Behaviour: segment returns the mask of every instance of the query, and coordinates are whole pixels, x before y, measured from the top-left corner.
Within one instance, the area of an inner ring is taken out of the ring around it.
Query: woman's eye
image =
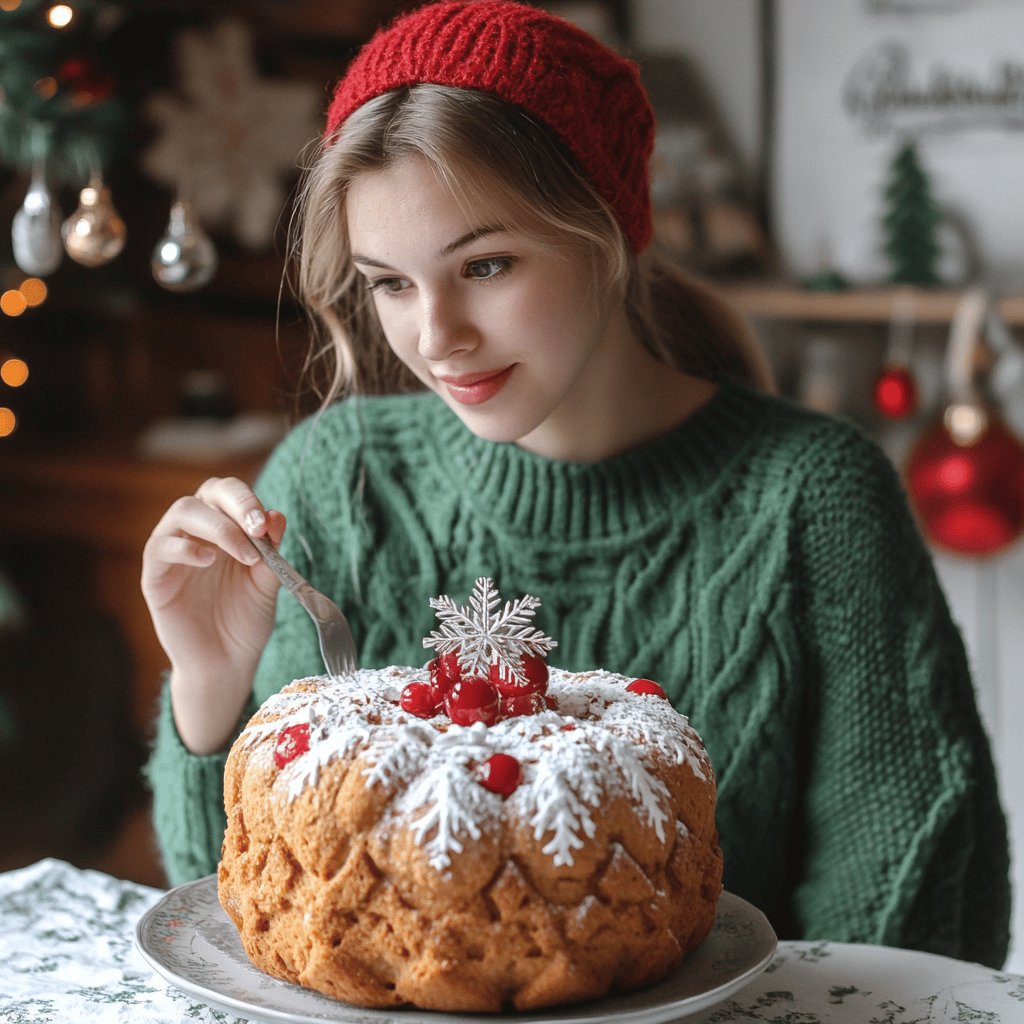
[[[373,279],[368,281],[368,287],[370,291],[381,291],[392,294],[396,294],[404,290],[410,286],[410,282],[406,279],[398,277],[387,277]]]
[[[511,267],[513,260],[508,257],[494,257],[472,261],[465,266],[464,276],[474,280],[485,281],[492,280],[502,275]]]

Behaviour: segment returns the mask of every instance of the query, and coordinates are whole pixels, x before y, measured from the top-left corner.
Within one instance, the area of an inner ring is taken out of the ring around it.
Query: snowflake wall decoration
[[[290,182],[296,173],[296,154],[319,133],[323,89],[315,82],[283,77],[265,77],[259,69],[254,33],[248,25],[231,17],[204,29],[184,28],[174,40],[178,82],[175,91],[155,94],[147,101],[146,112],[157,128],[155,139],[141,154],[141,165],[150,178],[190,200],[197,218],[204,226],[227,234],[255,253],[271,248]]]
[[[499,593],[491,578],[481,577],[476,580],[468,606],[460,607],[446,595],[430,599],[430,606],[435,609],[440,623],[440,631],[433,631],[423,641],[424,647],[436,649],[439,654],[457,653],[460,666],[465,674],[487,677],[491,664],[497,664],[502,676],[517,675],[521,672],[521,658],[526,655],[542,657],[558,643],[532,626],[531,621],[542,601],[528,594],[502,607]]]

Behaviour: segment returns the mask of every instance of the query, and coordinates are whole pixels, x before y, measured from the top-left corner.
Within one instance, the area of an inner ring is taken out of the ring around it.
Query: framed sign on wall
[[[939,267],[944,284],[980,277],[995,287],[1020,289],[1024,281],[1024,190],[1020,187],[1024,165],[1024,5],[1015,0],[831,0],[777,0],[775,11],[775,74],[772,203],[773,228],[786,264],[795,275],[810,276],[832,267],[856,284],[886,281],[889,270],[883,249],[882,226],[887,190],[897,153],[908,140],[914,143],[942,215],[938,236],[941,252]]]

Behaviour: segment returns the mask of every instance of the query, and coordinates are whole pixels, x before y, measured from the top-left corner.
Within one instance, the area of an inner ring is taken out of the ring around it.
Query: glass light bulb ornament
[[[213,242],[203,230],[187,201],[179,198],[172,205],[166,232],[154,246],[151,261],[152,274],[157,283],[169,290],[179,292],[194,291],[208,284],[215,274],[218,263],[217,253]]]
[[[115,258],[123,250],[127,233],[125,223],[113,205],[109,190],[103,183],[99,174],[94,174],[87,185],[80,191],[79,206],[64,222],[61,230],[65,249],[76,262],[91,268],[99,267]]]
[[[34,165],[29,187],[19,210],[15,213],[12,223],[12,247],[14,259],[20,269],[27,274],[38,276],[48,275],[57,269],[63,259],[63,249],[61,239],[61,213],[47,186],[44,161],[38,159]]]

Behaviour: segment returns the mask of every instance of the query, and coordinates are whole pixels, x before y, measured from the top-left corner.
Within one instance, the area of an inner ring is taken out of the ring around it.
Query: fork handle
[[[298,597],[311,589],[311,585],[282,557],[274,546],[265,537],[249,537],[250,542],[255,546],[264,560],[285,587],[292,593]]]

